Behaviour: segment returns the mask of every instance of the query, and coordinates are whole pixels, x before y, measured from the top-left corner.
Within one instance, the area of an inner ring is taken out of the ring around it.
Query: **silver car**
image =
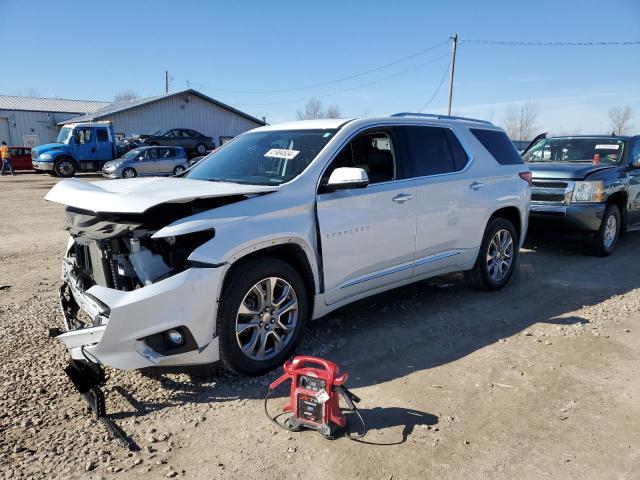
[[[102,170],[103,176],[114,179],[117,178],[134,178],[138,176],[151,176],[178,175],[185,171],[189,166],[186,154],[183,148],[179,147],[172,147],[155,146],[137,148],[128,152],[118,159],[105,163]]]

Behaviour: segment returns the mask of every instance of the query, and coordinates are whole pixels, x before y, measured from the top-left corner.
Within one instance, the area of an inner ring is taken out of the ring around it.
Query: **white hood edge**
[[[247,195],[271,192],[277,190],[278,186],[247,185],[223,182],[212,182],[179,178],[168,178],[154,177],[132,179],[99,181],[90,183],[75,178],[60,181],[46,194],[45,200],[73,207],[98,213],[142,213],[154,206],[165,203],[185,203],[198,198],[208,198],[237,195]]]

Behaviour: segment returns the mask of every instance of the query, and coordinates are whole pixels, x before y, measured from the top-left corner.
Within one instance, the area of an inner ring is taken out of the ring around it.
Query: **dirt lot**
[[[423,282],[350,305],[311,325],[298,352],[332,358],[350,372],[349,386],[364,400],[360,405],[370,430],[364,441],[324,440],[314,432],[291,434],[273,427],[263,416],[261,397],[276,373],[255,379],[238,378],[212,366],[181,372],[109,372],[107,408],[140,445],[142,451],[130,454],[108,439],[102,426],[91,419],[61,370],[67,360],[62,346],[46,337],[47,327],[59,324],[56,296],[60,254],[64,246],[63,208],[41,200],[56,180],[46,175],[23,174],[0,179],[0,473],[6,478],[348,478],[375,479],[456,478],[640,478],[640,325],[640,235],[626,235],[615,255],[605,259],[584,257],[578,242],[534,238],[521,253],[518,275],[501,293],[477,293],[466,286],[459,275]],[[273,408],[283,404],[283,397],[274,399]]]

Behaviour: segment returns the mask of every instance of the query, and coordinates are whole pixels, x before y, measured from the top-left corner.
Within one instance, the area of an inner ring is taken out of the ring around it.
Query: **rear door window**
[[[500,165],[515,165],[524,163],[522,158],[511,141],[505,133],[501,131],[481,129],[469,129],[472,133],[482,144]]]
[[[103,128],[98,128],[100,129],[96,129],[96,134],[97,140],[101,142],[105,142],[108,141],[108,134],[107,129]]]
[[[414,176],[418,177],[456,172],[464,168],[469,158],[452,131],[446,128],[423,126],[408,126],[402,127],[412,158]]]

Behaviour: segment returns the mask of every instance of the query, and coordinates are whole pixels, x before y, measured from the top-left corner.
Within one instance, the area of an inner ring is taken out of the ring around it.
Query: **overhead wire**
[[[450,61],[444,71],[444,73],[436,89],[433,94],[430,98],[417,112],[421,113],[431,104],[438,94],[443,84],[451,65]]]
[[[425,54],[449,43],[449,39],[392,61],[358,73],[352,74],[332,80],[326,81],[300,86],[280,89],[260,90],[240,90],[215,87],[204,84],[200,84],[204,87],[210,90],[232,93],[243,94],[259,94],[284,93],[321,87],[343,82],[364,76],[390,67]]]
[[[484,40],[482,39],[467,39],[463,38],[458,41],[459,44],[464,43],[486,45],[518,46],[623,46],[640,45],[640,41],[611,41],[589,42],[535,42],[513,41]]]

